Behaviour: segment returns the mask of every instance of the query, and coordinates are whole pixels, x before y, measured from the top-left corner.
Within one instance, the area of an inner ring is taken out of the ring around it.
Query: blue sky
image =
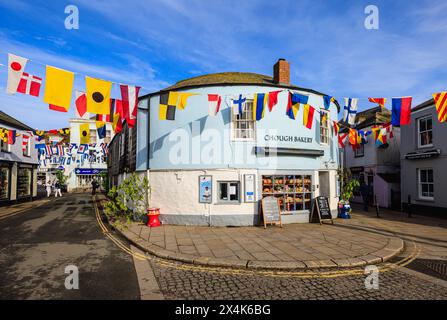
[[[271,75],[273,65],[279,57],[286,58],[291,64],[291,79],[294,84],[334,95],[342,104],[342,97],[360,97],[360,110],[372,106],[365,99],[369,96],[385,97],[414,96],[413,106],[430,98],[432,93],[447,89],[447,42],[446,1],[360,1],[310,0],[301,1],[237,0],[170,0],[122,1],[114,0],[46,1],[0,0],[0,64],[7,65],[7,51],[33,60],[87,75],[122,83],[137,84],[145,87],[143,94],[165,87],[179,80],[203,74],[227,71],[253,72]],[[67,114],[50,111],[42,100],[43,89],[39,98],[22,95],[9,96],[5,92],[7,69],[3,65],[0,69],[0,109],[37,129],[52,129],[66,126],[68,118],[74,116],[74,104]],[[64,28],[65,6],[73,3],[79,8],[80,30],[68,30]],[[364,29],[365,6],[373,4],[379,7],[380,30]],[[45,73],[43,65],[30,61],[26,68],[27,72],[43,77]],[[84,90],[84,76],[76,76],[75,89]],[[119,92],[115,87],[112,94],[119,99]]]

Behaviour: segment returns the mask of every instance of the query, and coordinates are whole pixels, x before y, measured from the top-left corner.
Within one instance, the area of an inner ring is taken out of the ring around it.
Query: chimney
[[[274,66],[273,71],[274,76],[273,77],[274,82],[280,84],[290,84],[290,66],[288,62],[284,59],[280,58]]]

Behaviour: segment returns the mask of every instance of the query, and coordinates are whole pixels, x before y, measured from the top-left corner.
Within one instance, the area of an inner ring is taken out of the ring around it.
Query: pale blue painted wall
[[[319,113],[315,113],[313,127],[310,131],[302,125],[303,107],[299,110],[296,120],[289,119],[286,114],[288,96],[286,91],[279,93],[278,102],[271,113],[266,107],[264,119],[256,122],[257,132],[259,133],[263,130],[276,130],[277,135],[308,137],[312,138],[312,143],[286,142],[279,142],[277,147],[301,148],[306,149],[324,150],[324,156],[320,157],[286,156],[278,156],[275,164],[265,163],[252,152],[246,162],[238,157],[237,148],[253,148],[253,146],[266,146],[264,135],[257,134],[257,142],[233,142],[228,136],[221,142],[222,148],[221,152],[227,157],[223,163],[205,163],[201,161],[197,163],[171,163],[169,156],[171,149],[179,141],[169,141],[169,135],[176,130],[182,130],[187,133],[190,146],[198,140],[200,136],[191,137],[191,123],[198,121],[202,122],[203,129],[215,129],[221,133],[230,128],[231,115],[230,110],[226,103],[226,95],[264,93],[282,89],[277,87],[253,86],[211,86],[181,91],[198,93],[198,95],[190,97],[185,110],[176,110],[175,121],[159,121],[159,95],[150,96],[149,111],[149,119],[144,115],[141,119],[139,127],[138,150],[142,153],[137,156],[137,168],[148,167],[143,151],[149,146],[150,150],[149,161],[149,169],[196,169],[229,168],[287,169],[303,169],[316,170],[325,168],[325,162],[332,162],[331,168],[338,168],[338,144],[337,137],[333,137],[331,132],[329,145],[319,144]],[[207,93],[220,94],[223,98],[220,113],[215,117],[208,116]],[[323,97],[312,93],[295,91],[309,96],[309,104],[317,109],[324,108]],[[147,145],[147,138],[142,136],[145,130],[141,128],[143,122],[149,121],[150,141]],[[336,105],[331,102],[330,111],[330,120],[337,120],[338,111]],[[200,144],[201,148],[211,143],[202,141]],[[143,99],[140,103],[140,108],[148,103]],[[198,155],[189,154],[190,159]]]

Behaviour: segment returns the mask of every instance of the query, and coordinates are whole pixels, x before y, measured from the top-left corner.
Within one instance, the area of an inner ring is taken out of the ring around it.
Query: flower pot
[[[349,203],[339,203],[338,212],[339,210],[338,218],[345,219],[349,219],[351,218],[350,214],[351,208]]]

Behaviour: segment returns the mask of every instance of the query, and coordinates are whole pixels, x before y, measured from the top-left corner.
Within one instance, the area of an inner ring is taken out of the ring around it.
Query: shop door
[[[319,190],[320,196],[323,196],[328,198],[329,200],[330,196],[330,185],[329,172],[327,171],[319,171]]]

